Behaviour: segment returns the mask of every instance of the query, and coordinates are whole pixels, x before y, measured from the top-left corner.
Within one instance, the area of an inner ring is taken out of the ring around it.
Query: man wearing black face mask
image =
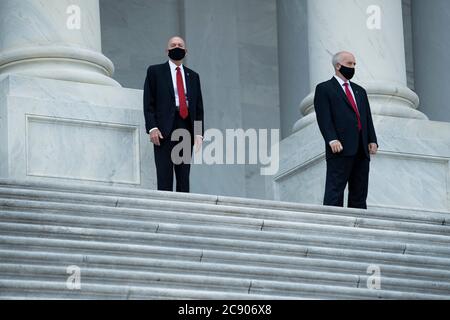
[[[175,171],[177,192],[190,192],[190,162],[184,161],[180,164],[172,158],[172,150],[180,141],[172,141],[171,137],[173,132],[178,129],[183,129],[189,132],[191,146],[195,145],[198,152],[203,140],[204,127],[203,123],[204,119],[203,102],[199,74],[183,65],[183,61],[187,53],[185,42],[181,37],[174,37],[169,40],[167,50],[169,61],[163,64],[148,67],[144,88],[144,111],[146,131],[154,147],[155,162],[157,174],[158,190],[163,191],[173,191],[173,177]],[[194,122],[201,122],[201,133],[194,136]]]
[[[314,102],[318,124],[326,144],[327,174],[324,201],[324,205],[344,207],[344,193],[347,183],[349,188],[348,207],[353,208],[367,209],[367,203],[370,156],[376,154],[378,150],[378,145],[369,102],[367,94],[364,88],[350,81],[354,77],[356,62],[354,56],[348,52],[340,52],[334,56],[332,61],[336,74],[331,80],[317,85]]]

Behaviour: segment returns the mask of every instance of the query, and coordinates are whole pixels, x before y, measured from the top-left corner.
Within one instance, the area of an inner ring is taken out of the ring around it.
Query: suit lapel
[[[166,78],[165,81],[169,87],[169,91],[174,99],[175,99],[175,94],[172,77],[171,70],[169,62],[168,63],[167,61],[166,66],[164,69],[164,77]]]
[[[339,82],[333,77],[332,80],[331,80],[334,85],[336,90],[337,90],[337,94],[342,98],[350,109],[354,112],[353,108],[344,91]]]
[[[360,116],[363,111],[363,106],[361,93],[357,87],[352,83],[350,82],[352,89],[354,93],[358,109]]]
[[[184,67],[185,78],[186,84],[186,85],[187,96],[188,102],[192,96],[193,92],[192,90],[193,88],[192,79],[193,81],[192,76],[190,71],[188,68]]]

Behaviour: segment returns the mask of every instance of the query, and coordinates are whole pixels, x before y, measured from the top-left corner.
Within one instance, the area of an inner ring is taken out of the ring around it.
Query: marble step
[[[346,237],[350,239],[357,238],[369,240],[382,240],[384,236],[386,239],[407,241],[412,243],[431,244],[450,244],[450,237],[447,230],[449,226],[427,226],[427,228],[436,228],[443,231],[439,234],[431,234],[426,230],[407,229],[407,231],[376,229],[368,227],[362,227],[367,219],[355,221],[346,226],[300,222],[294,222],[244,218],[223,216],[219,217],[212,215],[207,211],[200,213],[187,213],[158,210],[130,209],[120,208],[110,208],[102,206],[59,203],[55,203],[43,201],[15,200],[10,199],[8,200],[0,200],[0,208],[10,211],[14,210],[19,211],[50,212],[68,212],[74,214],[88,216],[106,216],[113,217],[119,215],[123,218],[134,218],[136,213],[142,216],[144,221],[165,222],[169,222],[183,224],[187,221],[197,224],[211,224],[232,226],[236,228],[240,226],[249,226],[255,230],[266,231],[281,231],[292,230],[303,234],[328,235],[337,235],[341,237]]]
[[[450,213],[392,209],[368,211],[224,197],[171,193],[125,188],[0,180],[0,299],[24,298],[113,299],[201,299],[207,297],[232,299],[450,299]],[[69,292],[65,286],[67,264],[82,267],[82,292]],[[368,290],[366,284],[369,276],[367,268],[373,264],[381,269],[382,290]]]
[[[285,256],[330,259],[340,261],[352,261],[359,262],[363,261],[369,264],[384,264],[440,270],[450,270],[450,259],[446,258],[388,253],[350,249],[337,249],[333,248],[295,245],[286,245],[269,242],[242,240],[232,240],[193,236],[186,236],[155,234],[141,234],[147,241],[138,243],[129,239],[132,235],[122,232],[80,228],[61,228],[49,226],[33,226],[9,225],[1,224],[0,248],[35,248],[32,250],[60,250],[74,252],[97,253],[105,251],[115,254],[125,254],[129,252],[139,256],[146,255],[148,246],[167,246],[184,249],[219,250],[245,253],[268,254]]]
[[[86,286],[105,285],[119,287],[161,288],[182,290],[188,286],[190,290],[213,291],[241,295],[251,295],[297,299],[330,299],[335,295],[348,299],[448,299],[449,295],[445,293],[423,293],[406,291],[382,290],[373,290],[365,288],[359,288],[315,283],[311,284],[305,283],[271,281],[261,280],[238,279],[230,277],[219,277],[210,275],[204,276],[172,274],[168,272],[160,273],[128,271],[120,271],[104,269],[83,268],[81,272],[81,290],[84,291]],[[67,280],[68,276],[65,267],[31,266],[11,265],[1,266],[2,275],[0,279],[0,285],[6,281],[12,281],[31,282],[37,279],[44,283],[53,283]],[[7,278],[10,273],[15,279]],[[399,289],[401,284],[395,283]],[[63,290],[68,291],[67,287]]]
[[[281,214],[272,210],[241,208],[235,208],[227,206],[174,203],[170,204],[161,201],[128,199],[120,200],[120,206],[117,198],[104,196],[80,196],[63,193],[47,192],[43,194],[39,191],[8,190],[9,192],[0,190],[0,194],[3,199],[0,202],[0,207],[15,208],[28,205],[30,209],[50,209],[45,203],[51,203],[57,210],[73,210],[76,203],[77,212],[90,213],[93,207],[102,207],[102,211],[97,210],[98,214],[116,215],[126,213],[130,216],[139,216],[148,220],[150,215],[154,218],[165,216],[164,212],[170,212],[172,218],[178,221],[185,220],[186,216],[192,219],[201,219],[201,214],[206,214],[210,220],[213,216],[218,218],[227,217],[229,222],[235,221],[236,226],[242,223],[252,223],[259,227],[271,227],[264,224],[266,221],[277,222],[280,228],[288,228],[293,222],[323,225],[346,226],[368,229],[405,231],[415,233],[424,233],[450,236],[450,226],[445,219],[433,224],[413,223],[415,222],[374,219],[369,216],[362,218],[349,217],[303,212]],[[239,219],[250,219],[248,220],[237,220]]]
[[[293,283],[300,284],[338,286],[354,288],[367,289],[369,275],[343,274],[335,271],[325,272],[251,266],[246,266],[199,262],[174,261],[154,259],[147,259],[147,266],[141,269],[131,268],[123,264],[116,264],[114,257],[101,257],[91,256],[89,261],[79,265],[85,283],[111,283],[115,281],[117,285],[124,282],[128,285],[145,285],[160,284],[166,281],[169,288],[171,284],[182,286],[188,284],[191,289],[198,285],[200,289],[208,283],[212,286],[222,286],[224,290],[233,290],[233,286],[240,290],[252,288],[252,281],[265,281],[270,283],[267,287]],[[13,252],[1,252],[4,261],[0,268],[1,279],[22,279],[23,278],[44,280],[43,273],[47,281],[67,279],[67,267],[73,263],[73,259],[64,259],[64,256],[47,254],[45,258],[40,260],[31,252],[23,259]],[[395,278],[384,276],[381,281],[383,290],[392,291],[442,295],[450,297],[450,282],[440,281],[430,281]],[[108,273],[119,271],[109,281]],[[301,297],[301,292],[290,292],[297,297]],[[41,270],[47,267],[53,268],[51,272]],[[282,291],[276,294],[283,295]],[[91,270],[99,270],[97,273]],[[194,283],[191,279],[196,279]],[[29,259],[34,256],[33,260]]]
[[[65,281],[56,281],[52,282],[48,281],[30,280],[6,280],[0,279],[0,299],[23,300],[59,300],[63,299],[78,300],[251,300],[293,300],[286,297],[265,295],[245,294],[232,293],[220,291],[205,290],[173,289],[161,287],[141,287],[123,286],[99,284],[87,284],[83,285],[82,290],[68,290]]]
[[[92,186],[80,184],[73,184],[49,182],[37,182],[0,179],[0,189],[16,189],[22,191],[41,191],[59,194],[64,193],[88,196],[95,201],[96,196],[103,195],[115,198],[113,202],[113,206],[121,206],[122,202],[127,203],[128,199],[136,206],[147,206],[146,201],[159,199],[164,206],[181,203],[191,205],[229,207],[229,214],[242,214],[241,209],[268,209],[280,219],[291,220],[298,212],[313,213],[317,215],[332,215],[340,217],[355,217],[410,222],[418,222],[422,224],[449,225],[450,212],[440,212],[409,208],[378,208],[371,210],[360,210],[343,208],[327,207],[294,203],[253,199],[191,194],[183,194],[131,188],[104,186]],[[264,211],[258,213],[259,217]],[[137,200],[144,200],[143,203]]]
[[[277,241],[284,244],[300,244],[304,246],[314,246],[345,249],[349,247],[360,250],[413,255],[423,255],[441,257],[450,257],[450,247],[446,245],[440,245],[414,244],[406,242],[387,240],[366,240],[358,238],[348,239],[341,236],[325,236],[310,234],[299,234],[299,232],[283,232],[280,238],[280,232],[272,231],[256,231],[251,228],[247,230],[228,227],[218,227],[200,226],[189,221],[182,226],[171,223],[145,222],[135,221],[128,219],[94,218],[69,215],[60,212],[51,214],[30,212],[30,213],[2,211],[0,215],[0,226],[3,225],[4,235],[10,230],[15,230],[19,234],[28,226],[33,227],[41,225],[52,226],[56,228],[67,227],[97,229],[101,231],[126,231],[128,240],[134,239],[137,243],[148,243],[148,235],[156,233],[165,234],[205,236],[226,239],[230,238],[244,240]],[[30,232],[41,232],[42,229],[30,228]]]
[[[91,243],[85,243],[78,241],[66,241],[4,237],[0,248],[0,255],[4,262],[37,261],[48,259],[55,257],[65,261],[69,259],[68,263],[83,264],[89,260],[89,265],[109,263],[138,270],[142,268],[146,270],[156,259],[174,261],[197,262],[234,265],[252,267],[266,267],[270,268],[325,272],[330,271],[345,274],[352,274],[365,275],[371,264],[370,260],[365,262],[343,261],[305,257],[283,256],[279,254],[257,254],[219,250],[211,250],[191,249],[162,246],[147,246],[114,245]],[[384,277],[401,278],[431,281],[447,281],[450,277],[450,271],[446,270],[401,266],[385,264],[378,264]]]

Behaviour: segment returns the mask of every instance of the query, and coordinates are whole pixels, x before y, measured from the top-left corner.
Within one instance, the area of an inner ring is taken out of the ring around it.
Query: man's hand
[[[196,148],[195,149],[195,153],[198,153],[203,143],[203,138],[204,137],[196,135],[198,136],[195,136],[195,144]]]
[[[340,141],[334,141],[330,143],[330,147],[331,147],[333,153],[336,154],[342,152],[344,148],[343,147]]]
[[[376,155],[378,151],[378,145],[375,143],[370,143],[369,146],[369,151],[371,155]]]
[[[159,129],[154,129],[156,130],[151,131],[149,135],[150,135],[150,138],[151,142],[157,146],[160,146],[160,139],[164,139]]]

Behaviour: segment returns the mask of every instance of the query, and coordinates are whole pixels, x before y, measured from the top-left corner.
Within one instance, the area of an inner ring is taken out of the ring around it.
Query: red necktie
[[[344,83],[345,90],[347,97],[355,112],[357,117],[358,123],[358,129],[361,130],[362,128],[361,120],[360,119],[360,115],[355,101],[352,94],[351,93],[349,87],[349,83]]]
[[[182,119],[186,119],[188,116],[188,111],[185,93],[184,84],[180,68],[178,67],[176,68],[177,74],[176,73],[177,83],[177,87],[179,100],[180,114],[180,115]]]

